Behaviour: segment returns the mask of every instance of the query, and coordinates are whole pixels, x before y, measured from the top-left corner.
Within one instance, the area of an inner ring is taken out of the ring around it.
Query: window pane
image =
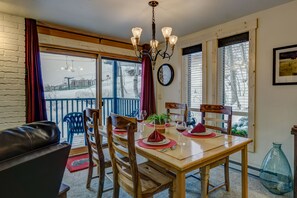
[[[141,83],[141,64],[136,62],[123,61],[108,59],[102,59],[102,97],[103,103],[102,112],[103,124],[105,124],[106,117],[110,115],[110,112],[113,112],[117,114],[134,117],[139,110],[140,99]]]
[[[113,97],[114,93],[113,94],[114,86],[113,82],[114,80],[113,73],[114,73],[113,69],[114,65],[114,61],[104,59],[106,60],[102,60],[102,97]]]
[[[117,96],[120,98],[140,98],[141,72],[141,66],[139,63],[125,62],[121,61],[117,61],[117,71],[118,69],[117,76]]]
[[[203,95],[202,88],[202,52],[197,52],[199,53],[195,53],[183,56],[184,62],[187,63],[188,70],[188,74],[186,79],[188,79],[188,87],[187,91],[188,99],[188,104],[189,108],[200,108],[200,104],[202,104],[202,93]]]
[[[248,117],[246,116],[234,116],[233,114],[232,119],[232,125],[231,134],[234,135],[240,136],[247,137],[248,133]]]
[[[190,49],[194,48],[197,50],[195,52],[191,53],[184,53],[185,51],[191,52],[191,50],[185,50],[185,48],[182,52],[187,55],[183,55],[183,64],[187,69],[186,75],[185,79],[187,79],[187,101],[189,112],[188,123],[197,124],[201,119],[201,113],[196,111],[194,111],[194,109],[198,109],[200,108],[200,104],[202,104],[203,98],[203,88],[202,61],[202,54],[201,50],[202,48],[202,44],[187,48]]]
[[[41,53],[41,66],[44,89],[44,93],[46,102],[47,114],[49,120],[57,123],[61,131],[61,140],[67,140],[68,133],[67,132],[67,123],[63,120],[66,114],[74,112],[82,112],[86,107],[95,108],[96,106],[96,59],[47,53]],[[78,135],[73,136],[72,148],[85,145],[84,134],[83,132]]]
[[[219,89],[219,94],[221,97],[221,102],[225,105],[232,106],[232,110],[235,112],[248,112],[248,62],[249,42],[243,42],[241,43],[227,46],[219,48],[219,54],[221,66],[220,65],[219,84],[220,84]]]

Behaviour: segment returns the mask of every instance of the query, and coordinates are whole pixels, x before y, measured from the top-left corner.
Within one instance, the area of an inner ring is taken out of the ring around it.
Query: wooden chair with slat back
[[[173,195],[173,181],[175,177],[173,174],[171,174],[164,169],[158,166],[152,162],[145,162],[137,165],[135,146],[135,139],[134,134],[137,129],[137,123],[135,118],[126,117],[111,113],[107,120],[108,145],[112,161],[114,186],[113,197],[115,198],[119,197],[119,188],[122,188],[134,198],[151,197],[156,193],[160,192],[166,189],[169,189],[169,194],[171,198]],[[125,128],[127,126],[128,137],[124,137],[113,133],[112,131],[113,127],[121,128]],[[119,156],[121,155],[129,158],[128,162],[123,161]]]
[[[167,115],[171,116],[172,115],[179,115],[183,116],[183,121],[187,122],[188,111],[187,104],[171,102],[167,102],[166,101],[165,106],[167,113]],[[183,115],[182,113],[183,110]]]
[[[99,132],[98,125],[99,127],[99,119],[100,113],[99,109],[92,109],[88,108],[83,112],[84,116],[84,123],[85,131],[87,142],[89,157],[89,164],[87,182],[86,187],[90,189],[90,184],[92,179],[100,177],[99,178],[98,192],[97,197],[102,197],[103,192],[107,191],[112,189],[113,188],[105,189],[104,191],[105,169],[106,168],[111,167],[111,162],[109,158],[109,156],[105,156],[103,150],[107,148],[108,146],[106,142],[106,144],[102,144],[102,138]],[[93,172],[94,162],[97,166],[97,176],[93,176]]]
[[[202,104],[200,105],[201,117],[201,123],[205,125],[206,129],[215,130],[221,132],[222,134],[226,134],[231,135],[232,112],[232,107],[228,106],[218,105],[206,104]],[[211,192],[223,186],[226,186],[226,190],[229,191],[230,187],[229,176],[229,157],[227,157],[223,159],[209,165],[209,169],[216,167],[223,164],[224,165],[225,181],[222,183],[216,186],[214,186],[208,182],[208,187],[207,192]],[[209,191],[209,186],[213,187]],[[205,171],[205,169],[201,169],[201,171]],[[201,174],[206,174],[205,172]]]

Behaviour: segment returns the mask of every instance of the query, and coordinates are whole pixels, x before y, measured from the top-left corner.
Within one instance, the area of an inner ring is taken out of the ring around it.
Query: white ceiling
[[[129,41],[132,34],[131,28],[137,26],[142,27],[143,31],[140,43],[147,42],[151,39],[151,8],[148,4],[149,0],[0,0],[0,11],[2,12],[14,14],[69,27],[72,27],[90,32],[114,37]],[[171,26],[174,34],[180,37],[194,32],[253,13],[262,10],[286,3],[293,0],[159,0],[159,6],[155,8],[156,28],[156,36],[158,40],[163,40],[161,30],[162,26]]]

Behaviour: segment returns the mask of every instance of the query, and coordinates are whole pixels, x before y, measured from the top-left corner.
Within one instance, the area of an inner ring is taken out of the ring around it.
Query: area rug
[[[74,172],[82,170],[87,169],[89,165],[89,158],[88,154],[81,154],[83,155],[79,155],[71,157],[68,158],[66,166],[67,168],[70,172]]]

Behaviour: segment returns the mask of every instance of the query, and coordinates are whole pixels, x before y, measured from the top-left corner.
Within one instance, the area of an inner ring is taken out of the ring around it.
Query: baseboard
[[[248,174],[251,176],[259,178],[257,177],[259,177],[260,169],[255,167],[251,166],[248,165]],[[231,160],[229,160],[229,168],[230,168],[237,171],[241,172],[241,163]]]

